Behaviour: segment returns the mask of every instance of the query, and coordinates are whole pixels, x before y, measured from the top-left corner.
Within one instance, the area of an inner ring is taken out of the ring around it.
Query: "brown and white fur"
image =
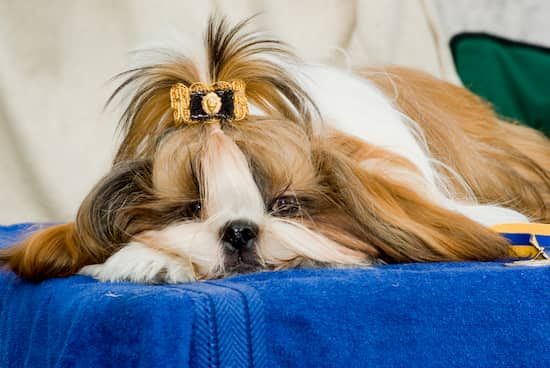
[[[230,29],[224,20],[213,19],[206,35],[207,55],[204,67],[190,55],[170,54],[157,63],[136,68],[120,75],[125,79],[114,95],[129,94],[130,100],[121,120],[124,136],[112,168],[84,200],[74,222],[39,231],[17,245],[0,252],[0,262],[30,281],[81,273],[106,281],[165,282],[171,283],[223,277],[235,273],[303,267],[339,267],[366,266],[377,262],[394,263],[501,259],[507,255],[507,241],[488,227],[500,223],[536,221],[550,222],[550,141],[534,130],[505,122],[496,117],[489,105],[466,90],[417,71],[394,67],[344,70],[323,66],[307,65],[295,59],[283,43],[241,30],[247,22]],[[169,90],[174,83],[229,81],[241,79],[245,82],[252,113],[243,121],[175,127],[170,108]],[[245,239],[240,248],[231,245],[231,235]]]

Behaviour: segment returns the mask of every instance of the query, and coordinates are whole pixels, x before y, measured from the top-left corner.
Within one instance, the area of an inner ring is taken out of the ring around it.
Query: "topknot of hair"
[[[127,95],[129,100],[122,114],[119,125],[124,137],[115,158],[115,162],[131,159],[146,159],[154,153],[157,140],[167,129],[173,128],[174,124],[170,103],[170,88],[178,82],[188,86],[196,82],[209,82],[243,80],[246,85],[246,93],[249,103],[254,104],[272,118],[289,120],[302,125],[306,131],[311,132],[310,123],[311,113],[317,111],[315,104],[285,66],[299,62],[287,45],[278,40],[267,37],[257,32],[245,31],[253,17],[231,26],[226,18],[210,16],[205,37],[207,62],[207,71],[202,73],[197,64],[192,61],[191,55],[185,55],[174,52],[163,62],[134,68],[118,75],[123,80],[109,99],[108,104],[120,95]],[[207,75],[210,81],[200,81],[200,75]]]

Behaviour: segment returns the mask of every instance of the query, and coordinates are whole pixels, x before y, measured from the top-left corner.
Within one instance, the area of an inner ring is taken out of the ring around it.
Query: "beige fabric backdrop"
[[[74,216],[80,202],[96,181],[107,171],[116,145],[115,132],[117,111],[103,111],[103,104],[115,86],[108,80],[128,64],[128,51],[141,45],[162,39],[175,32],[200,38],[209,14],[215,10],[237,20],[262,11],[255,24],[267,30],[293,45],[304,59],[311,62],[330,62],[344,65],[366,63],[393,63],[416,67],[451,80],[455,78],[447,48],[442,44],[435,8],[430,0],[348,0],[260,0],[216,1],[74,0],[5,0],[0,2],[0,224],[28,221],[64,221]]]

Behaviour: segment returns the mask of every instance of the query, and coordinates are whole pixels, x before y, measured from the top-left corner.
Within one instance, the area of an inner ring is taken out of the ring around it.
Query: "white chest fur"
[[[405,157],[415,164],[426,179],[433,184],[434,176],[429,157],[417,138],[419,130],[414,122],[410,121],[396,109],[392,105],[391,100],[384,95],[369,81],[344,70],[323,66],[301,66],[300,71],[302,75],[300,82],[316,103],[326,123],[335,128],[345,133]]]

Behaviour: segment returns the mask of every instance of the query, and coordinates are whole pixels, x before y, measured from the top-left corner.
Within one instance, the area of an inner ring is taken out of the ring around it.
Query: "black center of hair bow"
[[[247,99],[245,95],[245,83],[241,80],[236,80],[230,83],[223,81],[219,81],[209,86],[202,83],[195,83],[188,87],[181,83],[178,83],[172,86],[170,91],[171,105],[174,121],[176,125],[187,124],[208,123],[222,121],[236,121],[244,119],[247,115],[248,111],[248,106]]]

